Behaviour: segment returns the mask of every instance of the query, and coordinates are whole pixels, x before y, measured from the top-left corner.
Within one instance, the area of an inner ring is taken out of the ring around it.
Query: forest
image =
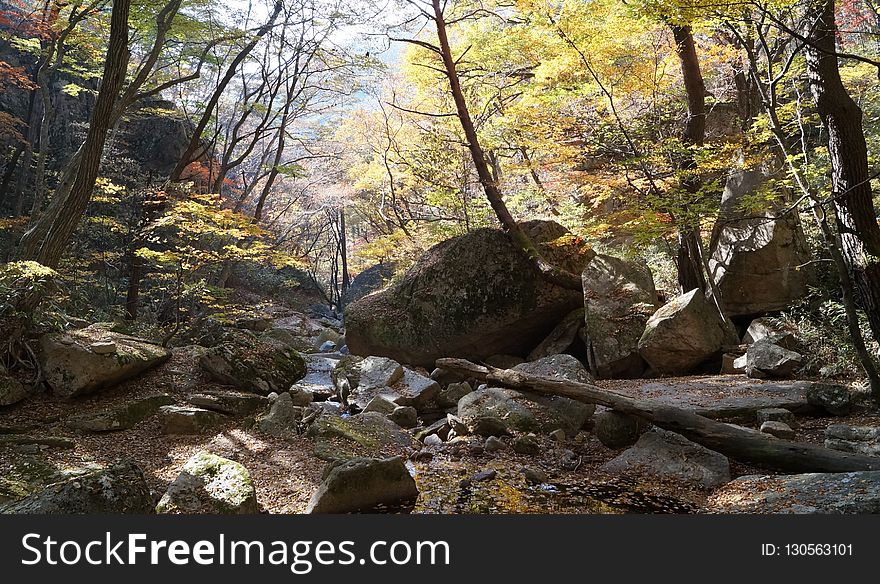
[[[880,239],[880,3],[869,0],[0,0],[0,513],[864,513],[880,513]]]

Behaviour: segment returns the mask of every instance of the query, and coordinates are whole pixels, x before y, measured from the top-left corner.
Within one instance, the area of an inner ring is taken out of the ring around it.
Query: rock
[[[516,356],[504,354],[495,354],[488,357],[483,361],[489,366],[501,369],[511,369],[525,362],[523,358]]]
[[[559,354],[542,358],[536,361],[516,365],[513,370],[532,375],[580,383],[593,383],[593,379],[582,363],[575,357],[565,354]]]
[[[483,482],[492,480],[497,477],[497,472],[493,469],[488,469],[477,472],[472,478],[472,482]]]
[[[730,480],[730,466],[727,457],[688,440],[678,434],[655,428],[641,436],[635,445],[601,467],[603,471],[612,473],[625,472],[641,472],[652,475],[698,484],[705,488],[713,488],[722,485]]]
[[[461,374],[442,368],[436,368],[431,372],[430,377],[439,383],[443,386],[447,386],[451,384],[466,381],[466,377]]]
[[[504,442],[498,438],[494,436],[489,436],[486,440],[484,444],[484,450],[487,452],[494,452],[502,450],[505,448]]]
[[[362,298],[346,307],[346,340],[352,353],[362,355],[381,355],[414,365],[433,367],[436,359],[449,356],[480,360],[495,354],[525,355],[542,341],[558,322],[583,303],[582,293],[550,284],[503,230],[482,228],[443,242],[430,249],[400,279],[383,290]],[[528,221],[520,224],[550,262],[573,273],[580,273],[592,251],[581,245],[562,225],[547,221]]]
[[[426,436],[423,442],[427,446],[438,446],[443,444],[443,440],[436,434],[431,434]]]
[[[66,449],[71,449],[75,448],[76,444],[72,439],[60,436],[55,436],[20,434],[0,434],[0,447],[6,445],[29,446],[33,445],[46,447]],[[26,452],[31,452],[42,449],[25,448],[19,450]]]
[[[130,402],[118,407],[96,413],[76,416],[66,419],[65,424],[72,428],[89,432],[103,432],[130,429],[140,422],[154,415],[161,406],[169,405],[174,403],[173,397],[166,395],[156,395]]]
[[[190,395],[187,399],[192,405],[224,414],[235,416],[246,416],[263,409],[273,400],[272,395],[266,396],[251,393],[228,390],[211,390]]]
[[[592,374],[600,378],[634,378],[643,375],[644,362],[639,352],[639,342],[645,330],[648,320],[659,307],[658,299],[651,271],[644,263],[623,260],[612,256],[598,254],[587,265],[582,274],[584,293],[585,319],[584,337],[587,347],[588,361]]]
[[[117,346],[115,341],[109,340],[107,341],[98,341],[94,342],[89,345],[89,349],[95,354],[102,355],[113,354],[117,352]]]
[[[387,398],[380,395],[373,398],[370,401],[364,409],[363,412],[377,412],[387,416],[391,414],[398,406]]]
[[[320,349],[323,352],[327,351],[328,352],[334,350],[339,345],[344,343],[344,336],[338,332],[330,328],[322,330],[315,343]],[[322,348],[328,343],[332,343],[332,347],[326,349]]]
[[[0,513],[5,514],[147,514],[153,512],[153,500],[142,470],[135,463],[126,461],[53,483],[17,501],[0,505]]]
[[[245,332],[230,330],[225,336],[224,342],[209,350],[199,361],[202,368],[216,381],[260,394],[265,395],[273,391],[281,393],[306,375],[306,365],[304,359],[297,351],[281,344],[259,340]]]
[[[768,318],[758,318],[751,321],[743,337],[743,344],[751,344],[759,342],[767,342],[775,344],[792,351],[798,351],[800,344],[797,339],[795,330],[784,326],[774,319]]]
[[[812,405],[820,408],[835,416],[845,416],[852,412],[855,406],[853,394],[848,387],[841,385],[817,382],[812,384],[807,390],[806,395],[807,402]]]
[[[833,424],[826,428],[825,447],[839,451],[855,453],[870,456],[880,456],[880,427],[852,426],[844,424]]]
[[[352,279],[342,298],[342,304],[346,306],[367,295],[382,289],[387,285],[394,276],[396,267],[394,263],[389,262],[374,265],[362,271]]]
[[[527,360],[533,361],[553,355],[565,353],[575,341],[579,330],[583,327],[584,317],[584,312],[583,308],[578,308],[567,315],[550,333],[538,346],[529,353]]]
[[[880,514],[880,470],[843,473],[817,473],[793,475],[753,475],[741,477],[727,484],[710,497],[708,504],[711,511],[721,513],[777,514]]]
[[[406,508],[411,509],[420,493],[401,456],[383,459],[367,458],[357,458],[331,465],[325,473],[321,484],[310,500],[306,512],[311,514],[326,513],[345,513],[371,511],[383,507]]]
[[[794,429],[797,425],[796,419],[792,411],[782,408],[765,408],[757,411],[757,422],[759,425],[768,421],[775,421],[782,422]]]
[[[720,352],[724,344],[736,344],[735,333],[730,326],[722,321],[716,309],[698,288],[675,298],[655,312],[648,320],[645,331],[638,343],[640,354],[656,372],[667,374],[685,374]]]
[[[265,434],[277,437],[284,437],[296,433],[297,425],[302,418],[303,409],[295,404],[290,394],[286,392],[279,395],[271,406],[269,412],[257,418],[255,422],[255,428]]]
[[[441,390],[437,396],[436,400],[438,405],[442,408],[447,408],[456,407],[460,399],[473,391],[471,386],[467,381],[458,383],[450,383],[446,388]]]
[[[409,406],[397,406],[388,416],[388,418],[402,428],[409,429],[416,427],[419,423],[417,410],[413,407]]]
[[[456,432],[457,435],[462,436],[468,435],[469,431],[467,425],[458,416],[451,414],[447,414],[446,419],[448,425],[451,430]],[[442,431],[437,433],[442,435]]]
[[[732,374],[740,374],[745,373],[745,368],[746,362],[745,355],[739,355],[735,353],[724,353],[722,356],[722,364],[720,373],[729,375]]]
[[[156,513],[217,514],[255,514],[259,512],[255,489],[248,470],[240,463],[205,452],[201,452],[191,457],[183,466],[179,475],[169,486],[156,507]]]
[[[62,397],[74,397],[91,393],[116,385],[166,361],[171,355],[170,351],[158,345],[109,331],[98,325],[93,325],[83,329],[43,335],[40,339],[39,361],[47,383],[55,395]],[[89,349],[97,341],[115,343],[116,351],[111,354],[98,354]]]
[[[514,438],[512,448],[517,454],[530,455],[538,455],[541,451],[541,447],[536,438],[533,434],[525,434],[523,435],[519,435]]]
[[[307,435],[315,440],[314,448],[316,456],[325,460],[332,460],[352,458],[357,456],[372,455],[389,450],[398,450],[402,448],[414,448],[416,444],[414,438],[378,412],[367,412],[346,418],[324,415],[320,416],[309,426]]]
[[[224,422],[224,416],[216,412],[196,407],[188,407],[169,405],[158,408],[162,426],[162,433],[167,434],[199,434],[213,429]]]
[[[561,430],[562,429],[557,429],[550,433],[550,437],[558,444],[564,444],[566,437],[565,431]]]
[[[795,431],[788,425],[780,421],[765,421],[760,426],[760,431],[778,438],[788,440],[793,440],[795,436]]]
[[[294,405],[301,407],[307,407],[313,400],[313,393],[302,387],[293,384],[287,393],[288,393]]]
[[[332,341],[324,341],[319,347],[319,351],[324,352],[328,352],[332,351],[336,349],[336,344]]]
[[[788,378],[802,365],[802,356],[798,353],[783,348],[766,341],[761,341],[750,344],[747,352],[745,372],[750,378]]]
[[[340,379],[344,378],[348,380],[351,392],[350,401],[357,404],[362,408],[366,407],[370,400],[377,395],[385,394],[388,387],[396,383],[403,378],[404,371],[401,365],[394,360],[384,357],[370,356],[363,358],[353,356],[344,358],[338,362],[332,373],[332,381],[338,384]]]
[[[603,445],[610,448],[622,448],[635,444],[641,434],[651,428],[649,423],[637,417],[625,414],[612,410],[608,410],[597,413],[594,417],[594,431],[596,436]]]
[[[533,485],[546,483],[548,479],[547,475],[542,470],[529,467],[523,467],[520,472],[524,477],[527,483]]]
[[[269,330],[272,328],[274,320],[271,316],[265,315],[262,316],[259,315],[255,316],[240,318],[236,319],[234,324],[236,328],[248,330],[256,332],[264,332]]]
[[[582,462],[582,458],[572,451],[567,449],[561,450],[558,464],[561,469],[567,471],[574,471],[578,469]]]
[[[512,431],[548,433],[559,428],[572,434],[576,433],[592,415],[595,410],[595,406],[556,396],[543,396],[521,392],[505,388],[487,388],[474,391],[461,398],[458,405],[458,416],[467,426],[470,432],[485,436],[508,434]]]
[[[1,371],[0,374],[0,406],[6,406],[14,404],[26,398],[28,394],[24,386],[15,379]]]
[[[308,406],[308,410],[316,412],[320,415],[324,414],[334,416],[338,416],[342,414],[342,406],[337,402],[324,401],[322,402],[313,402]]]

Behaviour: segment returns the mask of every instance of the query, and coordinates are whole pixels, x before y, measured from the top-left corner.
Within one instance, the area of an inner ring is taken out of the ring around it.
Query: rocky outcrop
[[[611,256],[599,254],[589,262],[582,274],[584,291],[585,319],[584,337],[587,347],[588,364],[593,375],[600,378],[626,378],[639,377],[644,369],[644,362],[639,353],[638,345],[648,320],[659,306],[651,270],[642,263],[631,262]]]
[[[133,462],[121,462],[111,466],[71,477],[49,485],[19,500],[0,506],[0,513],[19,514],[146,514],[153,512],[153,500],[142,470]]]
[[[331,465],[325,473],[321,484],[309,502],[306,513],[346,513],[394,509],[411,509],[419,494],[415,481],[409,473],[402,458],[394,457],[385,459],[357,458]]]
[[[39,360],[47,383],[55,395],[63,397],[74,397],[91,393],[116,385],[166,361],[171,355],[170,351],[158,345],[107,330],[99,325],[93,325],[83,329],[44,335],[40,340]],[[113,352],[108,351],[109,342],[113,344]]]
[[[434,246],[396,282],[383,290],[367,296],[349,305],[346,310],[346,340],[352,354],[387,356],[404,363],[432,367],[436,358],[452,356],[481,360],[494,354],[526,355],[541,342],[560,320],[583,303],[582,294],[546,283],[534,265],[501,229],[478,229]],[[523,223],[523,227],[551,262],[574,273],[581,273],[592,251],[578,244],[565,228],[553,222],[531,221]]]
[[[259,512],[255,490],[249,471],[240,463],[208,453],[203,452],[193,455],[183,466],[180,473],[169,486],[156,507],[156,513],[217,514],[254,514]]]
[[[682,374],[687,373],[710,358],[719,354],[723,344],[737,344],[735,332],[729,324],[722,321],[716,309],[698,288],[675,298],[655,312],[648,320],[643,334],[638,343],[640,354],[657,373]]]
[[[799,267],[809,262],[810,254],[797,212],[776,217],[783,204],[766,213],[766,217],[755,217],[761,213],[741,209],[746,197],[755,195],[768,184],[770,178],[762,168],[734,171],[728,179],[722,198],[721,207],[710,245],[709,269],[721,293],[728,316],[754,316],[784,309],[806,293],[812,278],[810,270]]]
[[[210,349],[199,361],[202,368],[215,380],[219,382],[264,395],[274,392],[285,392],[290,386],[305,376],[306,366],[303,357],[294,349],[281,343],[277,343],[255,338],[246,332],[232,330],[227,332],[223,342]]]
[[[769,476],[751,475],[738,478],[722,488],[709,499],[709,510],[720,513],[738,513],[761,514],[775,513],[794,514],[880,514],[880,471],[866,471],[845,473],[817,473],[781,476]]]

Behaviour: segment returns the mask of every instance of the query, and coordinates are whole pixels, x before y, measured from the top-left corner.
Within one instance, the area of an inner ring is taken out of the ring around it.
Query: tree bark
[[[837,58],[835,8],[834,0],[816,0],[810,12],[815,25],[811,28],[805,48],[809,82],[827,137],[827,147],[831,164],[833,201],[843,254],[861,306],[865,310],[875,340],[880,341],[880,226],[874,209],[866,143],[862,121],[862,111],[846,90],[841,78]]]
[[[531,375],[520,372],[477,365],[461,359],[446,358],[437,360],[436,366],[448,370],[469,375],[481,380],[497,382],[509,387],[550,395],[562,396],[585,403],[599,404],[646,420],[661,428],[678,433],[692,441],[737,460],[790,472],[840,472],[880,470],[880,458],[839,452],[809,443],[801,443],[774,438],[757,431],[713,420],[686,410],[620,395],[591,385]]]

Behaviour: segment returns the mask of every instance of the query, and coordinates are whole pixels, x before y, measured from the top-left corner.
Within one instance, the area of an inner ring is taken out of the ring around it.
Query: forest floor
[[[609,513],[704,512],[709,490],[679,483],[608,475],[599,468],[622,451],[604,447],[592,433],[584,431],[560,445],[547,436],[540,436],[541,452],[535,456],[516,454],[510,447],[491,453],[479,449],[434,449],[432,458],[410,463],[421,493],[415,512],[434,513]],[[69,429],[64,422],[71,413],[71,401],[43,395],[0,411],[0,433],[24,432],[35,435],[65,436],[75,440],[73,449],[43,448],[38,453],[58,468],[81,467],[89,463],[107,463],[126,458],[135,461],[143,470],[157,502],[186,460],[198,451],[208,451],[240,462],[250,471],[262,510],[268,513],[302,513],[319,484],[326,463],[314,455],[312,439],[300,434],[281,439],[269,437],[252,429],[253,418],[234,418],[209,433],[198,435],[164,435],[158,416],[153,416],[127,430],[92,434]],[[106,409],[163,392],[182,405],[192,393],[223,388],[207,379],[200,369],[194,352],[181,348],[166,363],[126,383],[75,402],[77,416]],[[797,440],[822,444],[827,424],[878,425],[878,417],[864,415],[832,418],[798,416]],[[36,447],[0,446],[0,469],[34,456]],[[598,382],[598,386],[630,393],[651,380]],[[545,484],[529,485],[521,472],[524,467],[538,470],[548,476]],[[774,473],[731,461],[732,476]],[[668,378],[660,380],[665,385],[688,385],[696,378]],[[491,481],[468,480],[489,469],[496,472]],[[717,390],[723,393],[725,377],[712,376]],[[735,386],[742,376],[729,376],[730,386]],[[400,450],[399,454],[409,457],[414,451]]]

